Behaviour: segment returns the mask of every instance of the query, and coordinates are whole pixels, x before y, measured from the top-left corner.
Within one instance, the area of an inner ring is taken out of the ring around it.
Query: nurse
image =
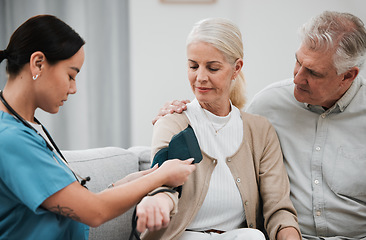
[[[0,239],[88,239],[88,226],[96,227],[122,214],[134,205],[149,192],[162,185],[177,186],[182,185],[195,168],[191,161],[171,160],[164,163],[159,169],[155,168],[130,175],[114,184],[114,187],[98,193],[92,193],[82,186],[89,179],[81,177],[71,170],[47,131],[34,116],[35,110],[39,108],[49,113],[57,113],[67,100],[69,95],[76,93],[76,77],[84,62],[84,41],[69,25],[52,15],[38,15],[27,20],[13,34],[6,49],[0,52],[0,62],[7,60],[6,68],[8,79],[4,89],[0,93],[0,233]]]

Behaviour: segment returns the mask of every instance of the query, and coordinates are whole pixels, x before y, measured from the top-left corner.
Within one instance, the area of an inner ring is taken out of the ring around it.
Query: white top
[[[243,139],[243,125],[239,109],[231,104],[231,111],[227,116],[223,117],[217,116],[206,110],[201,107],[198,101],[195,99],[187,105],[187,111],[184,112],[190,121],[198,140],[201,150],[213,158],[217,159],[217,164],[212,175],[207,195],[198,213],[191,224],[186,229],[199,230],[216,229],[225,231],[237,228],[243,223],[245,216],[242,200],[238,189],[230,171],[226,163],[226,159],[234,154],[239,148]]]

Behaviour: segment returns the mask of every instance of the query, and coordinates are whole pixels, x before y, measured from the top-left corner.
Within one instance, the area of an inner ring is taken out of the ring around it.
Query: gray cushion
[[[118,180],[124,177],[130,173],[135,172],[139,170],[139,159],[137,155],[131,151],[122,148],[112,147],[106,147],[104,148],[99,148],[83,150],[67,151],[63,151],[63,153],[70,165],[77,173],[83,177],[90,176],[91,180],[87,184],[88,190],[95,192],[99,192],[105,189],[109,184]],[[97,228],[90,228],[89,240],[103,240],[128,239],[131,229],[131,221],[133,209],[130,209],[129,211],[119,217],[108,222]]]

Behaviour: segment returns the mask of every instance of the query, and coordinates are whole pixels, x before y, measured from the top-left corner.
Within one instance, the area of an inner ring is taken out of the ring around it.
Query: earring
[[[37,75],[32,77],[34,81],[35,80],[37,79],[39,75],[37,73]]]

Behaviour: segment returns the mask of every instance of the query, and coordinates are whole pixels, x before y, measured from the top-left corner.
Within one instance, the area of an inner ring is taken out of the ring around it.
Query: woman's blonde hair
[[[221,52],[226,58],[229,63],[234,65],[239,58],[243,60],[243,46],[241,34],[239,28],[235,24],[228,20],[223,18],[207,18],[209,19],[204,19],[196,23],[188,36],[186,44],[188,45],[194,42],[203,42],[211,44]],[[230,95],[230,99],[233,105],[240,109],[244,107],[246,101],[245,90],[245,81],[243,72],[240,70],[239,74],[235,80],[232,84]]]

